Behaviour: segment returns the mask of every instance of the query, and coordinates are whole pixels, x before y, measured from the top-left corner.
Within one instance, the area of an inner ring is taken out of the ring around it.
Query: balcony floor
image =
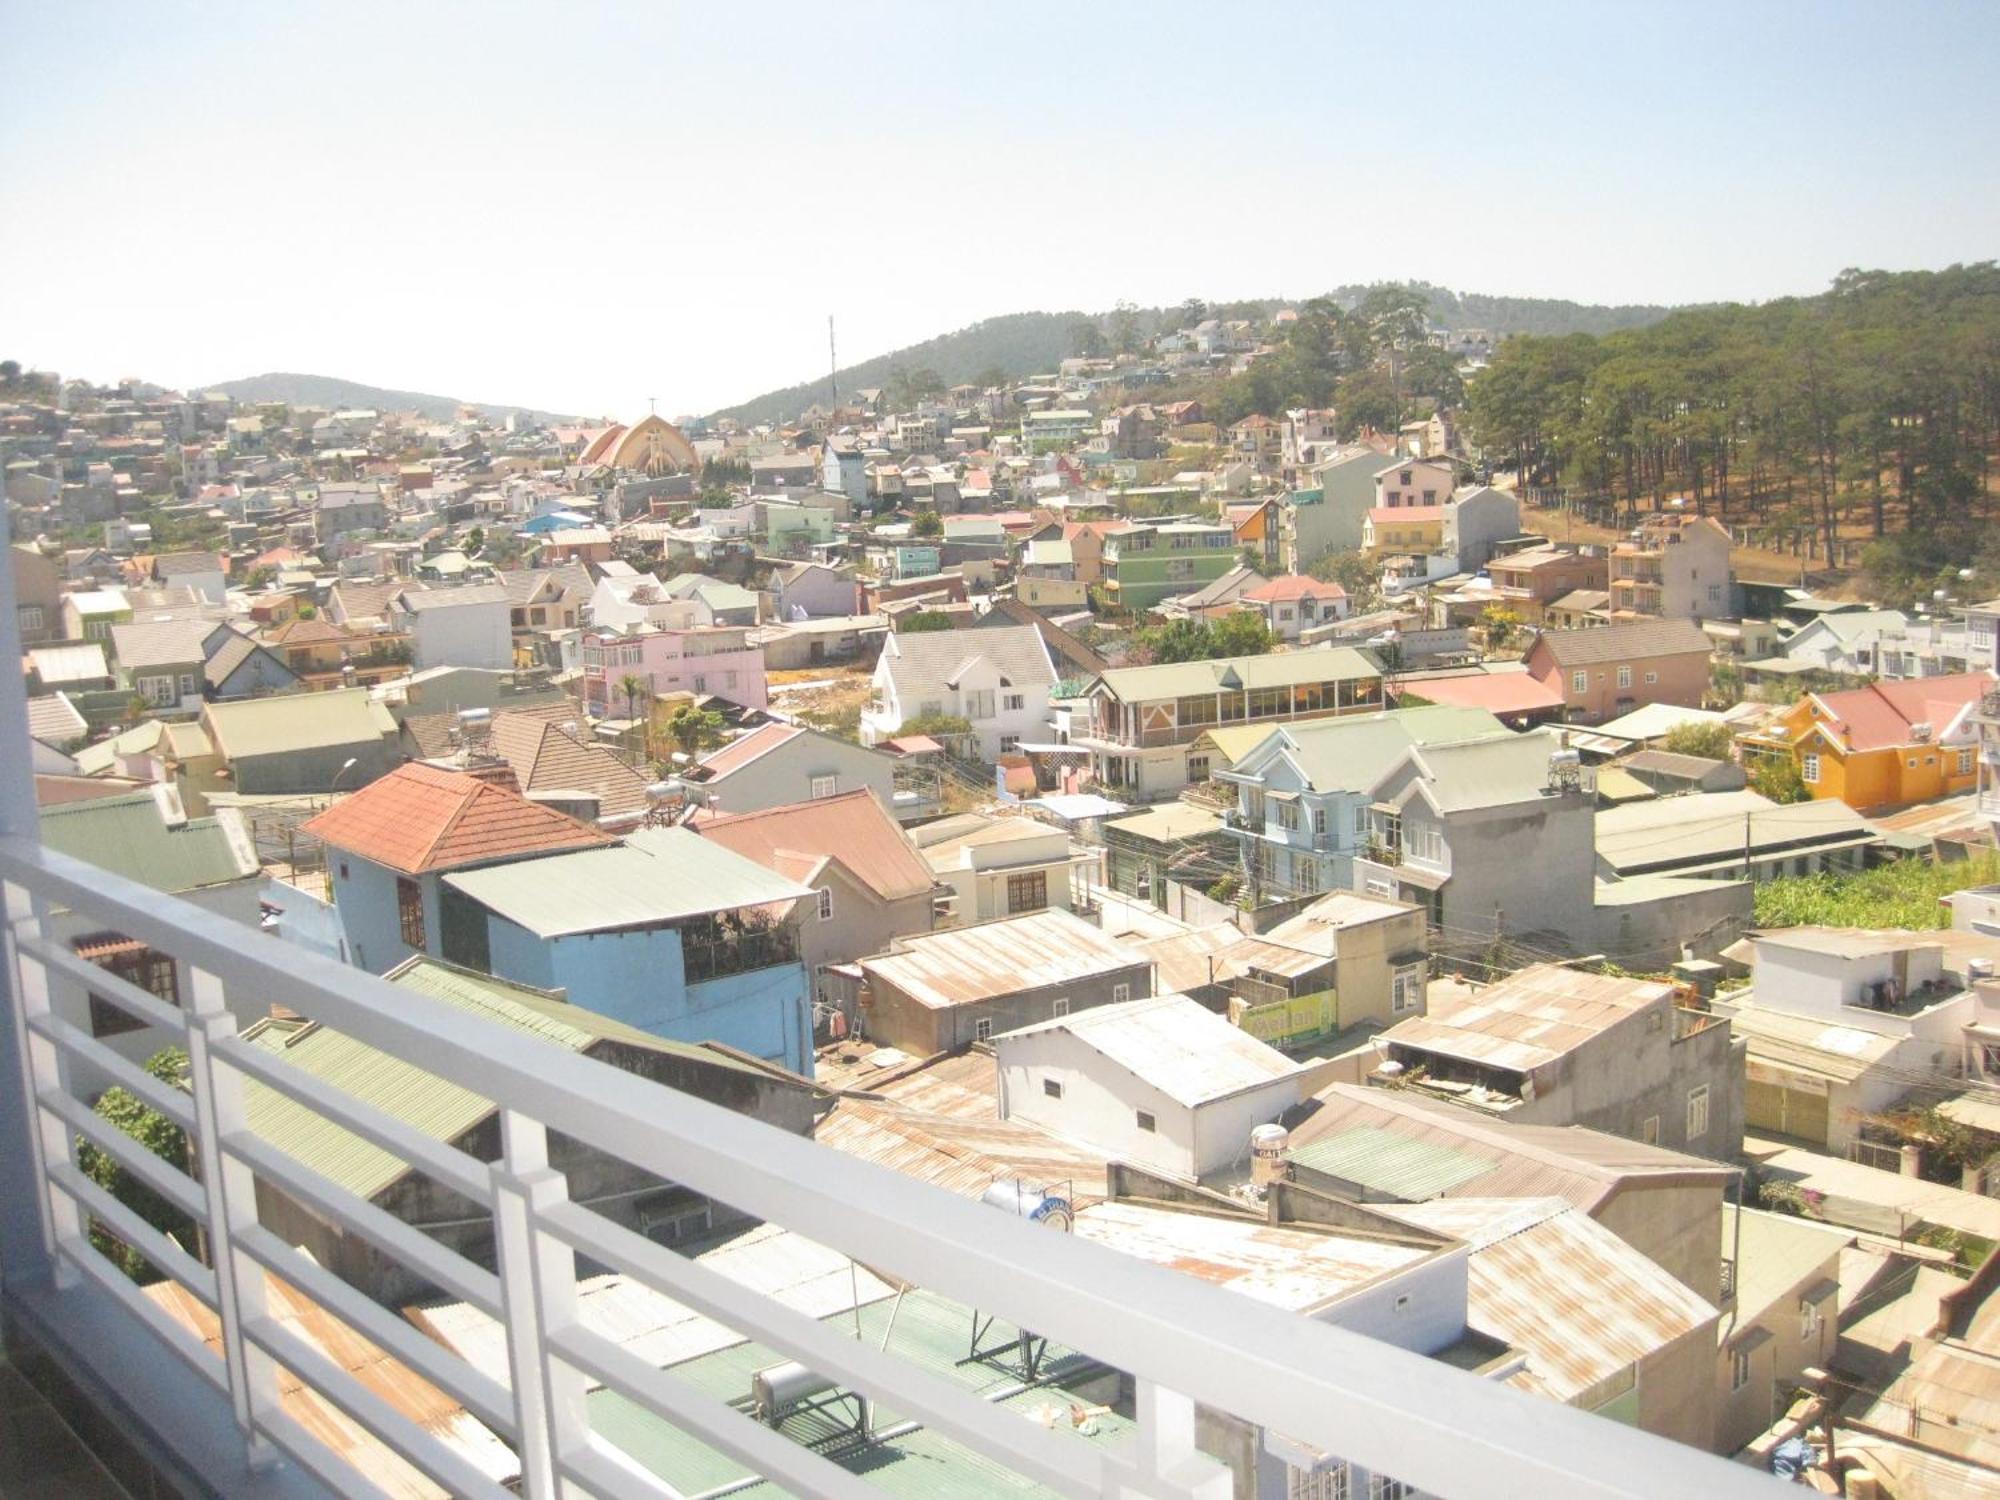
[[[0,1349],[0,1496],[7,1500],[129,1500],[129,1492],[115,1481],[37,1389],[24,1377]]]

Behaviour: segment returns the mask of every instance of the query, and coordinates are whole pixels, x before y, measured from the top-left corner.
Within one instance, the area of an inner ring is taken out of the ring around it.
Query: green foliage
[[[1758,1206],[1775,1213],[1811,1219],[1823,1218],[1824,1195],[1792,1181],[1772,1180],[1760,1184],[1757,1190]]]
[[[468,557],[477,557],[483,548],[485,537],[485,531],[483,527],[476,525],[468,529],[464,538],[464,548]]]
[[[1968,860],[1942,863],[1913,858],[1857,872],[1828,872],[1776,879],[1755,888],[1755,922],[1760,927],[1812,925],[1871,928],[1933,929],[1948,926],[1949,914],[1940,899],[1964,888],[2000,882],[2000,853],[1988,852]]]
[[[904,617],[897,626],[898,633],[907,634],[943,631],[954,628],[952,616],[947,612],[939,610],[921,610]]]
[[[726,723],[719,712],[699,708],[692,702],[677,707],[668,717],[665,726],[666,734],[676,749],[691,756],[720,742]]]
[[[151,1226],[189,1246],[194,1226],[188,1216],[99,1148],[86,1141],[78,1141],[78,1169]],[[188,1139],[180,1126],[122,1087],[116,1085],[100,1095],[93,1112],[179,1171],[187,1167]],[[93,1222],[93,1245],[137,1281],[158,1279],[144,1258]],[[180,1087],[188,1065],[187,1053],[171,1046],[153,1055],[144,1066],[150,1076],[171,1087]]]
[[[1796,759],[1788,753],[1759,755],[1751,768],[1748,778],[1750,789],[1778,804],[1800,803],[1811,800],[1811,792],[1804,782]]]
[[[1735,737],[1726,724],[1707,722],[1690,722],[1674,726],[1663,739],[1662,748],[1671,753],[1723,761],[1731,760]]]
[[[898,364],[891,367],[883,386],[884,401],[890,410],[903,410],[931,398],[942,395],[948,390],[948,382],[935,369],[927,365],[909,367]]]
[[[1371,607],[1379,595],[1379,568],[1358,550],[1330,552],[1310,564],[1307,571],[1315,579],[1339,584],[1349,596],[1351,606],[1358,612]]]
[[[1239,879],[1233,875],[1225,875],[1212,882],[1205,893],[1210,899],[1225,904],[1234,904],[1239,891]]]
[[[1519,612],[1504,605],[1494,604],[1484,610],[1481,617],[1488,646],[1494,649],[1505,649],[1517,638],[1522,622]]]
[[[1248,611],[1236,611],[1214,620],[1176,619],[1135,632],[1138,655],[1148,663],[1159,664],[1267,654],[1276,641],[1261,616]]]
[[[709,458],[703,462],[699,478],[699,486],[704,496],[712,492],[726,492],[731,485],[749,485],[752,475],[748,461],[743,459]]]
[[[923,509],[916,511],[911,520],[911,535],[916,538],[931,539],[942,537],[943,532],[942,519],[934,509]]]
[[[905,720],[898,728],[897,736],[923,735],[934,736],[968,735],[974,732],[970,721],[962,716],[940,713],[924,713]]]
[[[1070,354],[1075,357],[1091,359],[1103,358],[1111,352],[1111,347],[1103,331],[1093,319],[1079,319],[1071,324],[1068,334]]]
[[[1979,1268],[1993,1252],[1996,1243],[1980,1236],[1943,1225],[1927,1224],[1914,1235],[1916,1243],[1930,1248],[1948,1251],[1953,1255],[1956,1269],[1968,1275]]]

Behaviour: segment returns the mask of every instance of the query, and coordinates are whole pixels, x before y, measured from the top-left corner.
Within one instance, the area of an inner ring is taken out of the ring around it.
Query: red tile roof
[[[1981,672],[1949,676],[1872,683],[1868,687],[1816,695],[1817,701],[1832,717],[1829,725],[1854,752],[1905,746],[1914,742],[1910,726],[1923,722],[1931,725],[1933,738],[1941,737],[1962,712],[1995,684],[1994,676]]]
[[[1415,680],[1402,683],[1403,694],[1437,704],[1485,709],[1496,714],[1529,712],[1560,707],[1565,702],[1559,692],[1524,672],[1474,674],[1460,677]]]
[[[1319,599],[1344,599],[1347,593],[1339,584],[1298,575],[1284,575],[1272,579],[1246,593],[1243,597],[1257,602],[1285,602],[1307,597]]]
[[[616,839],[498,785],[462,773],[410,763],[354,793],[301,826],[328,845],[409,875],[536,855],[616,844]]]
[[[934,882],[930,865],[869,789],[863,788],[846,794],[746,813],[712,816],[693,825],[701,835],[765,867],[800,879],[824,857],[835,859],[886,902],[929,893]]]
[[[774,722],[762,726],[720,748],[699,763],[709,779],[730,773],[805,731],[801,726]]]

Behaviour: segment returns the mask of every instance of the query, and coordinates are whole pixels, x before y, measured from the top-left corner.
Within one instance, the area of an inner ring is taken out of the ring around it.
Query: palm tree
[[[617,692],[626,699],[628,710],[628,719],[637,719],[637,700],[649,693],[649,680],[628,672],[617,683]],[[643,726],[642,739],[645,754],[650,755],[650,724]]]

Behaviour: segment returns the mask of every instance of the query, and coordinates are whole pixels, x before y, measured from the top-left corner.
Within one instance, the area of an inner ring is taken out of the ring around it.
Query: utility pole
[[[1753,847],[1752,813],[1747,809],[1744,815],[1744,841],[1743,845],[1744,877],[1746,881],[1753,881],[1752,855]]]

